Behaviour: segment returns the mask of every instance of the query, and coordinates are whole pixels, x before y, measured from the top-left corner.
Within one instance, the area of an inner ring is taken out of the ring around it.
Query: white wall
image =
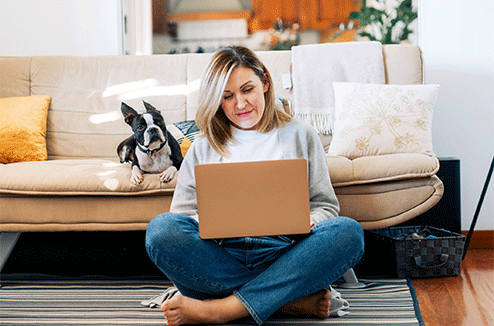
[[[121,0],[0,0],[0,55],[7,56],[62,55],[110,55],[123,53],[122,46]]]
[[[452,0],[419,0],[418,43],[421,47],[425,62],[426,83],[438,83],[441,87],[440,95],[434,112],[433,123],[433,142],[435,154],[440,157],[458,157],[461,161],[461,195],[462,229],[468,230],[477,205],[494,152],[494,0],[472,0],[468,1]],[[494,179],[490,184],[477,224],[476,230],[485,229],[494,230]]]

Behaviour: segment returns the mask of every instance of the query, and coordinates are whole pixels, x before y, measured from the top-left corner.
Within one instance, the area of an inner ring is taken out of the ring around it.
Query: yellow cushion
[[[41,161],[47,159],[46,140],[46,125],[48,110],[51,98],[44,95],[34,95],[36,96],[19,97],[15,97],[0,99],[0,163],[9,163],[31,161]]]
[[[167,126],[167,129],[177,141],[180,146],[182,154],[185,157],[186,154],[196,137],[200,132],[194,120],[189,120],[171,124]]]

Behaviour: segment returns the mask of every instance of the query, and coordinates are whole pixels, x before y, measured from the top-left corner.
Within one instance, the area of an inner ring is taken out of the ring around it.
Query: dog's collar
[[[151,149],[143,147],[138,141],[137,144],[140,150],[145,153],[151,155],[157,152],[163,148],[165,146],[166,142],[166,141],[162,143],[158,148],[154,149],[151,150]]]

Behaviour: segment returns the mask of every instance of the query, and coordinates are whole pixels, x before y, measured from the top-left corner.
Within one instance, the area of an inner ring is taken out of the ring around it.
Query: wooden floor
[[[469,249],[462,263],[461,275],[454,277],[427,279],[413,279],[412,283],[416,292],[422,318],[426,326],[458,326],[462,325],[469,326],[476,326],[481,325],[494,326],[494,249]]]

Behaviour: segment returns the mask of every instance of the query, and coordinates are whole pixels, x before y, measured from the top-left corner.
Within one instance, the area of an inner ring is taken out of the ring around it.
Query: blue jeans
[[[202,240],[199,236],[197,221],[185,215],[165,213],[154,218],[148,225],[146,236],[146,248],[150,258],[176,286],[183,295],[201,300],[209,298],[219,298],[234,294],[245,306],[258,324],[262,324],[272,314],[288,302],[312,294],[328,287],[361,259],[364,247],[363,230],[355,220],[344,217],[335,217],[316,224],[309,235],[298,237],[277,236],[271,237],[251,237],[215,240]]]

